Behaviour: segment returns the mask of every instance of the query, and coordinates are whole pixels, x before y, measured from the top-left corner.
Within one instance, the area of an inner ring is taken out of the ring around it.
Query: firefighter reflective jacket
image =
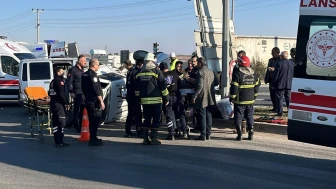
[[[143,105],[147,105],[162,104],[162,97],[164,101],[164,103],[168,102],[169,99],[168,92],[163,74],[156,66],[155,64],[150,62],[143,66],[141,70],[136,76],[135,85],[134,84],[135,90],[135,95],[140,98],[142,106]]]
[[[235,103],[237,105],[253,105],[258,94],[260,83],[259,79],[254,72],[254,70],[250,67],[239,67],[239,69],[235,69],[235,70],[232,74],[232,78],[230,90],[230,97],[231,101]]]

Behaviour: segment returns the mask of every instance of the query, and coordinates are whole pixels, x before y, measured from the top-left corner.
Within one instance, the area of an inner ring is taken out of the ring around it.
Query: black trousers
[[[269,88],[270,96],[272,103],[274,109],[276,110],[277,108],[276,97],[276,93],[274,88],[272,88],[271,84],[269,84]]]
[[[90,140],[97,140],[97,133],[98,127],[101,122],[101,112],[99,105],[96,104],[92,102],[86,102],[85,105],[86,108],[88,113],[89,122],[90,136]]]
[[[201,135],[199,136],[206,137],[204,136],[209,136],[211,135],[212,121],[212,117],[213,107],[211,106],[209,106],[204,108],[198,109],[197,108],[198,114],[198,118],[197,122],[200,124],[201,128]]]
[[[83,110],[85,106],[83,103],[83,95],[81,94],[76,94],[74,100],[73,118],[73,125],[75,129],[81,129],[82,123]]]
[[[154,129],[158,129],[160,125],[160,121],[162,110],[162,104],[154,104],[148,105],[144,104],[143,106],[142,104],[143,109],[143,113],[144,119],[143,127],[146,129],[147,128]]]
[[[247,119],[246,120],[247,127],[248,131],[252,131],[253,130],[254,120],[253,116],[254,112],[254,105],[240,105],[234,104],[234,122],[237,132],[238,136],[242,134],[241,130],[241,126],[243,118]]]
[[[178,130],[181,131],[186,132],[187,130],[187,123],[185,110],[184,106],[186,98],[182,96],[177,96],[176,99],[176,104],[173,108],[175,115],[177,127]]]
[[[61,144],[63,143],[64,133],[64,128],[66,124],[65,109],[65,105],[64,105],[60,103],[51,103],[51,106],[52,120],[54,140],[56,144]]]
[[[134,123],[136,125],[136,129],[138,130],[142,128],[142,117],[141,106],[140,102],[134,101],[128,101],[128,113],[125,125],[125,133],[127,134],[131,134],[131,128]]]
[[[163,103],[162,106],[162,110],[166,118],[166,122],[169,134],[173,134],[173,131],[177,128],[176,123],[175,115],[174,110],[175,105],[176,107],[176,103],[177,101],[176,96],[169,96],[169,103],[166,107]]]
[[[276,96],[277,110],[277,114],[281,116],[282,116],[283,112],[283,97],[285,97],[286,105],[288,109],[289,106],[291,92],[291,90],[287,89],[279,90],[281,89],[276,89]]]

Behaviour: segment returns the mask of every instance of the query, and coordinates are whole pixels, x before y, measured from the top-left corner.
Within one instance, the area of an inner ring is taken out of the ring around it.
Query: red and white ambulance
[[[19,64],[21,60],[28,59],[36,58],[34,54],[33,54],[26,48],[17,42],[6,40],[6,37],[0,36],[0,100],[18,99],[19,91],[19,82],[18,78],[19,72]]]
[[[288,115],[288,139],[297,141],[333,147],[336,147],[336,0],[300,0],[300,14],[298,27],[296,52],[294,78],[292,84],[291,100]]]

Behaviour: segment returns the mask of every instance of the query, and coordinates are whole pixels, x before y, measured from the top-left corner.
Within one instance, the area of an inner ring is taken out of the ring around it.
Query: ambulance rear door
[[[33,61],[28,63],[27,66],[28,75],[27,80],[28,86],[38,86],[43,87],[48,92],[49,86],[53,78],[53,69],[52,62],[47,60],[40,60],[38,61]]]
[[[321,145],[336,147],[336,15],[332,16],[310,15],[300,15],[297,40],[295,63],[294,78],[292,83],[291,100],[288,115],[288,139],[298,141]]]

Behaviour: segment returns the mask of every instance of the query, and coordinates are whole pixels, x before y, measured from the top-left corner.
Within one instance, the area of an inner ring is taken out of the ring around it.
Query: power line
[[[17,20],[20,20],[28,18],[28,16],[32,15],[31,11],[30,13],[24,13],[20,14],[20,16],[15,17],[5,20],[4,20],[1,22],[0,23],[2,25],[6,24],[11,23]]]
[[[45,27],[48,28],[90,28],[94,29],[99,28],[111,28],[123,26],[128,26],[145,25],[159,23],[166,23],[179,21],[186,20],[195,19],[194,15],[192,18],[188,18],[180,19],[165,21],[161,21],[146,23],[130,24],[121,25],[101,26],[96,26],[92,27],[92,26],[74,27]]]
[[[78,8],[60,9],[45,9],[43,10],[54,11],[84,11],[101,10],[107,10],[114,9],[127,8],[141,6],[151,5],[154,4],[170,2],[174,1],[176,0],[156,0],[158,1],[152,0],[148,0],[144,1],[135,3],[131,3],[116,5],[105,6],[99,7],[94,7]]]
[[[4,28],[6,29],[2,29],[0,30],[5,31],[9,29],[16,28],[21,26],[21,27],[25,25],[30,24],[32,25],[34,21],[35,20],[30,20],[24,23],[21,23],[10,27]]]
[[[16,29],[5,32],[2,33],[11,33],[22,30],[29,28],[35,28],[32,26],[24,26],[26,27],[21,27]]]
[[[18,17],[26,16],[27,13],[30,13],[30,11],[26,11],[26,12],[21,13],[14,16],[10,17],[6,19],[0,20],[0,23],[9,21],[10,20],[14,19]]]
[[[169,18],[185,16],[190,16],[190,14],[183,13],[185,14],[179,14],[175,15],[171,16],[173,15],[162,17],[162,16],[157,18],[145,19],[137,19],[127,20],[123,20],[108,22],[107,21],[103,22],[84,22],[68,23],[42,23],[45,25],[52,25],[59,24],[63,25],[68,24],[73,25],[84,24],[88,24],[92,25],[99,24],[116,23],[130,22],[134,22],[146,20],[155,20],[165,18]]]
[[[179,8],[169,9],[152,12],[144,12],[132,14],[118,15],[114,16],[100,17],[95,17],[79,18],[75,18],[53,19],[41,19],[42,21],[45,20],[51,21],[55,20],[60,21],[65,21],[82,20],[94,20],[101,19],[101,20],[105,19],[118,18],[133,17],[137,17],[150,15],[155,14],[169,14],[172,12],[179,12],[183,10],[194,10],[188,6],[189,7],[183,7]]]
[[[293,2],[297,2],[297,0],[291,0],[293,1],[288,1],[279,3],[273,4],[262,6],[256,7],[249,9],[245,9],[234,11],[236,12],[243,11],[247,11],[256,9],[261,8],[272,6],[283,4],[285,4]]]

